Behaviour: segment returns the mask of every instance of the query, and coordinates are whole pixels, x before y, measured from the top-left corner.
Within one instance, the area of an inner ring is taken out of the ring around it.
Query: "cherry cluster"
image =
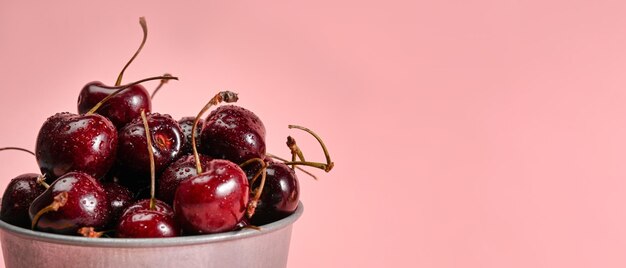
[[[91,237],[151,238],[214,233],[249,228],[262,228],[262,225],[282,219],[295,211],[299,201],[299,185],[295,170],[314,176],[299,166],[307,166],[330,171],[334,165],[321,138],[312,131],[304,127],[293,125],[288,127],[306,131],[317,139],[326,157],[326,163],[308,162],[292,137],[286,138],[292,159],[287,160],[266,152],[265,139],[266,132],[262,121],[250,110],[231,104],[238,100],[237,94],[229,91],[218,92],[194,117],[185,117],[177,121],[170,116],[152,111],[151,100],[159,89],[169,80],[177,80],[177,77],[167,74],[122,85],[122,78],[125,70],[140,52],[147,38],[147,26],[144,18],[139,18],[144,34],[140,47],[121,71],[114,86],[107,86],[100,82],[90,82],[80,90],[77,106],[78,114],[66,112],[53,115],[44,122],[38,134],[34,153],[22,148],[6,147],[0,150],[15,149],[29,152],[35,156],[41,172],[24,174],[12,179],[4,193],[0,210],[0,220],[14,225],[44,232]],[[160,84],[150,95],[142,83],[160,79]],[[218,106],[203,121],[202,116],[214,106]]]

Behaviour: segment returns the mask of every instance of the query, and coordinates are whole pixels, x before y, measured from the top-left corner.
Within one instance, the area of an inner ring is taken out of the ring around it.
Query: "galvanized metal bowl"
[[[6,267],[48,268],[57,267],[171,267],[179,268],[190,267],[286,267],[293,223],[303,214],[303,206],[300,202],[297,210],[291,215],[281,220],[262,226],[260,231],[249,229],[215,234],[169,238],[132,239],[112,238],[89,238],[54,234],[28,230],[0,221],[0,238],[4,260]]]

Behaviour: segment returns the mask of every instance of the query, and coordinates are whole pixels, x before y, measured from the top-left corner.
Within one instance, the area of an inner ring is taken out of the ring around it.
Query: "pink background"
[[[87,82],[98,79],[110,85],[141,39],[137,18],[146,15],[151,34],[143,52],[126,73],[125,82],[170,71],[182,80],[168,84],[153,103],[155,110],[179,117],[193,115],[217,90],[230,89],[240,92],[240,102],[265,120],[269,151],[286,157],[285,136],[294,135],[310,159],[324,160],[312,137],[285,128],[291,122],[308,126],[325,138],[337,167],[329,175],[318,171],[319,182],[300,175],[306,212],[294,229],[288,267],[626,267],[626,59],[626,5],[621,1],[379,1],[311,1],[307,4],[290,1],[192,1],[184,2],[166,1],[107,1],[103,4],[62,1],[5,1],[0,2],[0,122],[0,146],[21,146],[33,149],[38,129],[46,118],[56,112],[75,111],[78,91]],[[0,189],[18,174],[38,171],[34,159],[24,153],[1,152]]]

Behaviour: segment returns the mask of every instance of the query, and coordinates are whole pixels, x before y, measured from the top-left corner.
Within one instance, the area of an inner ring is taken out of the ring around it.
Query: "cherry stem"
[[[143,79],[132,83],[120,86],[111,87],[107,86],[98,86],[102,88],[113,89],[117,89],[116,91],[110,94],[103,99],[91,108],[86,114],[87,115],[94,114],[97,110],[99,108],[108,100],[122,91],[132,86],[148,81],[163,79],[165,79],[170,80],[168,79],[178,80],[178,78],[177,77],[155,76],[157,77],[152,77]]]
[[[296,166],[295,167],[295,168],[312,177],[313,179],[318,180],[318,178],[313,174],[300,167]],[[289,161],[285,159],[275,155],[267,153],[266,155],[274,159],[277,159],[283,162],[287,162]]]
[[[141,43],[139,47],[135,53],[123,68],[118,77],[116,81],[115,85],[118,86],[121,84],[123,75],[128,66],[131,64],[138,55],[142,49],[146,42],[148,33],[147,25],[146,21],[144,17],[139,17],[139,22],[143,32],[143,38]]]
[[[30,154],[34,156],[35,156],[35,153],[29,150],[23,148],[17,147],[2,147],[1,149],[0,147],[0,151],[9,150],[16,150],[25,152]]]
[[[151,100],[153,100],[156,94],[161,88],[161,87],[169,81],[168,79],[161,79],[160,83],[159,84],[152,93],[151,96]],[[172,77],[172,75],[168,73],[166,73],[162,76],[167,77]]]
[[[290,165],[302,165],[309,166],[321,169],[328,172],[334,167],[334,163],[331,160],[330,156],[326,147],[321,138],[315,133],[309,129],[301,126],[295,125],[290,125],[288,126],[290,129],[294,128],[302,130],[307,132],[316,138],[323,150],[326,159],[326,163],[311,162],[303,161],[305,160],[299,161],[295,161],[285,162],[285,164]]]
[[[94,238],[99,238],[107,231],[103,231],[97,232],[94,227],[82,227],[76,232],[79,234],[83,236],[83,237]]]
[[[155,210],[156,199],[155,198],[155,165],[154,154],[150,131],[146,115],[145,110],[141,109],[141,116],[143,123],[145,131],[145,135],[147,140],[147,145],[150,163],[151,180],[150,199],[150,210]]]
[[[248,205],[247,210],[247,214],[248,218],[251,218],[254,214],[264,188],[266,179],[267,171],[266,173],[267,168],[267,164],[263,163],[265,164],[263,168],[261,170],[261,181],[259,187],[256,189],[254,198],[252,199]],[[254,182],[256,178],[253,178],[253,179],[250,185],[252,185]]]
[[[252,187],[252,185],[260,175],[263,170],[267,167],[267,163],[260,158],[252,158],[239,165],[242,169],[243,168],[248,165],[255,162],[259,163],[261,165],[260,169],[256,172],[254,176],[251,180],[250,184]]]
[[[43,174],[37,177],[37,179],[36,183],[46,188],[47,189],[51,186],[45,182],[46,176],[47,175]]]
[[[202,170],[196,144],[196,136],[195,134],[197,129],[197,125],[201,117],[210,107],[218,104],[222,102],[230,103],[238,101],[238,94],[230,91],[221,91],[209,100],[205,106],[203,107],[194,120],[191,133],[192,133],[192,148],[196,164],[197,174],[201,174]]]
[[[46,213],[52,211],[58,211],[58,209],[62,207],[67,203],[68,197],[68,192],[62,192],[55,196],[52,203],[42,209],[33,217],[31,227],[34,230],[41,216]]]
[[[299,158],[301,162],[302,161],[306,161],[302,152],[298,146],[297,145],[295,139],[290,136],[287,137],[287,141],[286,143],[290,150],[292,155],[292,160],[290,161],[294,162],[298,159],[295,158]],[[292,165],[291,168],[294,169],[296,165]]]

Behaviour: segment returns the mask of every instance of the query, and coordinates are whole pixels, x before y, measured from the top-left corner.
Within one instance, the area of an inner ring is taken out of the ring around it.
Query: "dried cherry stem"
[[[143,32],[143,38],[141,43],[139,47],[135,53],[122,69],[116,81],[115,86],[119,86],[121,84],[123,75],[128,66],[131,64],[138,55],[142,49],[146,42],[148,33],[147,25],[146,21],[144,17],[139,17],[139,22]]]
[[[318,180],[318,178],[313,174],[298,166],[295,166],[295,168],[308,175],[312,177],[313,179]],[[289,161],[285,159],[275,155],[268,153],[266,155],[274,159],[277,159],[283,162],[287,162]]]
[[[247,209],[247,214],[248,218],[251,218],[254,214],[259,201],[265,185],[266,178],[267,172],[266,173],[267,165],[265,165],[261,170],[261,181],[259,187],[256,188],[255,194],[253,198],[249,203]],[[253,178],[253,179],[250,185],[252,185],[256,178]]]
[[[323,150],[326,159],[326,163],[311,162],[305,161],[295,161],[285,162],[286,165],[300,165],[309,166],[321,169],[328,172],[334,167],[334,163],[331,160],[330,156],[326,147],[321,138],[315,133],[309,129],[301,126],[295,125],[291,125],[287,126],[291,129],[294,128],[302,130],[307,132],[316,138]]]
[[[45,182],[46,178],[46,175],[44,174],[37,176],[37,180],[36,183],[46,188],[47,189],[51,186]]]
[[[141,109],[141,116],[143,123],[145,131],[145,135],[147,140],[147,145],[150,163],[151,186],[150,193],[150,210],[155,210],[156,199],[155,198],[155,166],[154,153],[152,145],[150,130],[147,119],[146,115],[145,110]]]
[[[97,232],[94,227],[82,227],[76,232],[79,234],[83,236],[83,237],[94,238],[99,238],[107,232],[108,231],[103,231]]]
[[[302,152],[298,146],[297,145],[295,139],[290,136],[287,137],[287,141],[286,143],[290,150],[292,155],[292,160],[290,161],[294,162],[298,159],[295,158],[299,158],[301,162],[302,161],[306,161]],[[294,169],[295,167],[295,165],[291,165],[291,168]]]
[[[172,80],[170,79],[177,80],[178,80],[178,77],[174,77],[156,76],[157,77],[152,77],[143,79],[132,83],[120,86],[108,87],[110,86],[98,86],[102,88],[113,89],[117,89],[116,91],[110,94],[95,105],[85,114],[89,115],[95,113],[97,110],[99,108],[108,100],[122,91],[134,85],[149,81],[163,79]]]
[[[2,147],[1,149],[0,147],[0,151],[9,150],[16,150],[25,152],[30,154],[34,156],[35,156],[35,153],[29,150],[23,148],[17,147]]]
[[[196,164],[197,174],[202,174],[202,169],[196,145],[196,136],[195,134],[197,129],[197,125],[201,117],[209,108],[222,102],[230,103],[238,101],[238,94],[230,91],[221,91],[210,99],[207,103],[201,110],[196,117],[193,123],[192,130],[192,144],[192,148]]]
[[[168,79],[161,79],[160,83],[159,84],[152,93],[150,98],[153,100],[155,95],[161,88],[161,87],[169,81]],[[166,73],[162,76],[167,77],[172,77],[172,75],[168,73]]]
[[[31,229],[35,229],[40,218],[43,214],[53,211],[58,211],[59,208],[63,207],[67,203],[68,197],[68,192],[62,192],[60,193],[54,197],[53,202],[39,211],[37,213],[33,218],[32,220]]]

